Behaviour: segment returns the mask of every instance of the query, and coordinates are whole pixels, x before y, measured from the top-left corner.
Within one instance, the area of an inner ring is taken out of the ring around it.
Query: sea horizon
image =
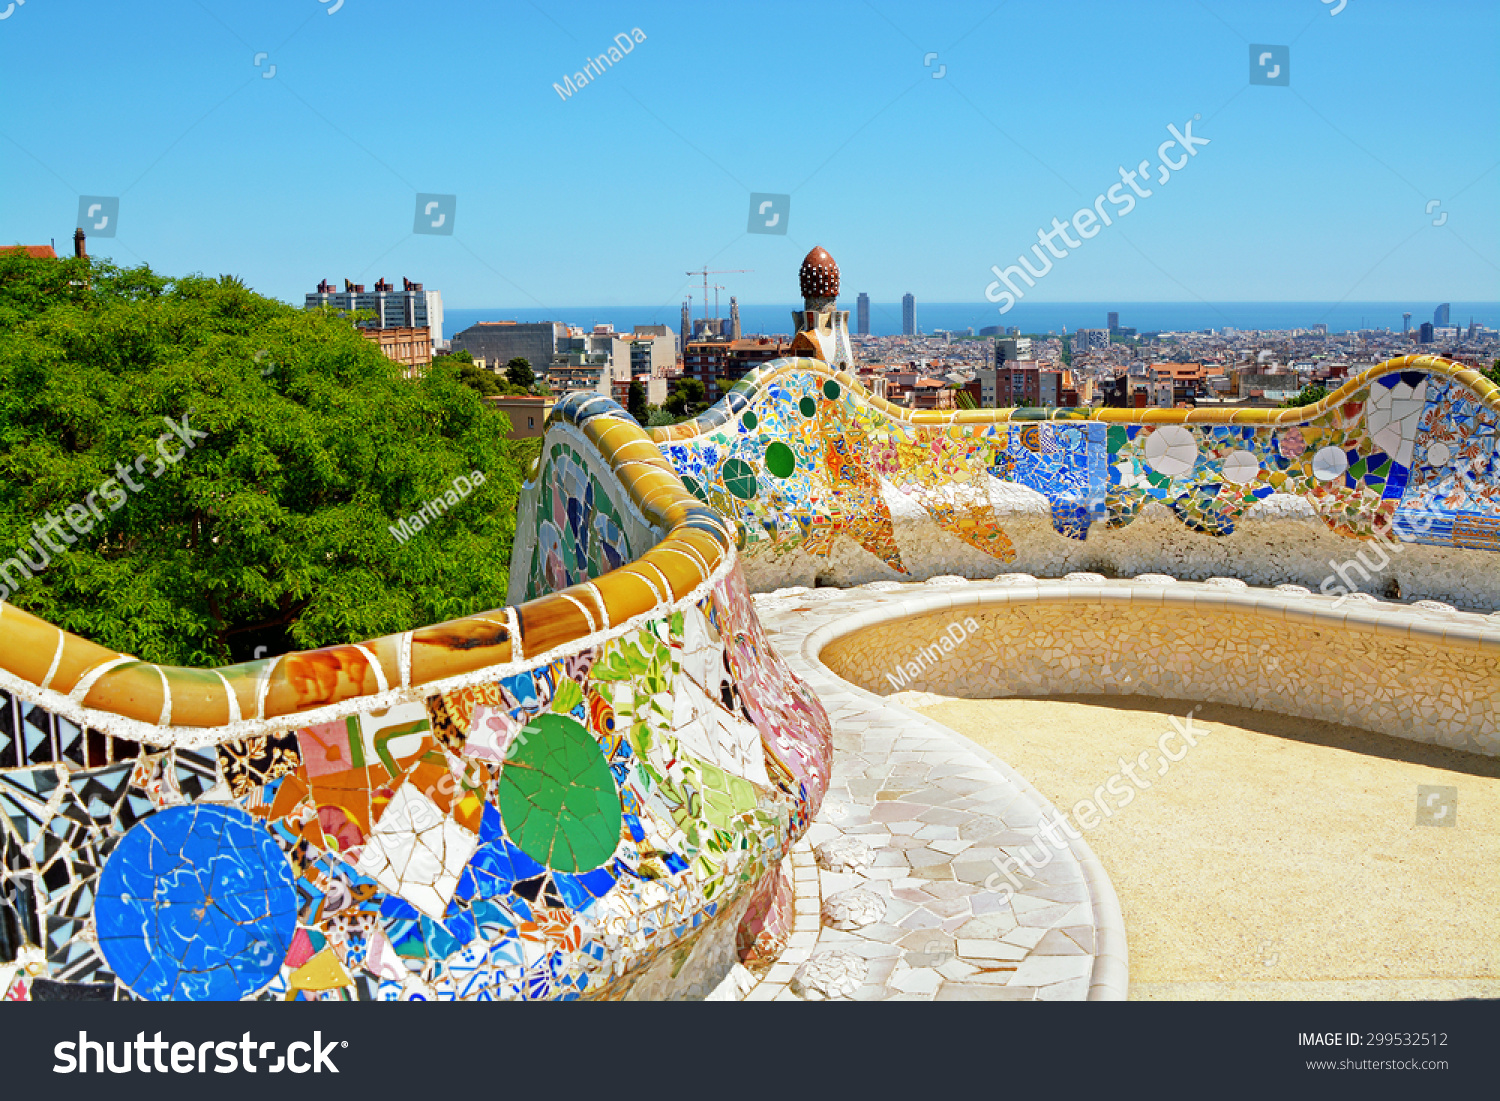
[[[1020,303],[1003,315],[989,303],[926,303],[916,300],[916,325],[923,334],[945,329],[961,333],[990,326],[1016,327],[1023,333],[1073,332],[1081,328],[1107,328],[1109,311],[1119,313],[1120,326],[1142,332],[1200,332],[1207,329],[1264,330],[1306,329],[1324,323],[1330,333],[1385,329],[1401,332],[1403,312],[1411,312],[1411,329],[1431,321],[1437,302],[1132,302]],[[626,332],[636,325],[665,324],[675,333],[680,325],[680,304],[675,305],[445,308],[444,339],[479,321],[560,322],[586,328],[602,324]],[[782,304],[740,304],[741,327],[743,334],[791,334],[791,314],[800,304],[789,302]],[[1500,328],[1500,302],[1455,302],[1450,303],[1451,324],[1466,327],[1471,319],[1487,328]],[[870,336],[901,336],[901,303],[872,301],[870,305]],[[856,328],[855,297],[840,298],[839,309],[849,309],[851,332]],[[721,306],[721,316],[728,316],[727,302]],[[694,320],[704,316],[695,306]]]

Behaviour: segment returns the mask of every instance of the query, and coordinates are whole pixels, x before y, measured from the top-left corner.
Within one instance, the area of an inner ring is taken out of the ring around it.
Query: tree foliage
[[[92,260],[45,260],[0,253],[0,565],[26,547],[39,523],[85,501],[126,467],[140,488],[106,509],[85,534],[63,525],[70,542],[8,596],[10,602],[88,638],[147,660],[178,664],[210,664],[351,641],[453,618],[504,604],[519,478],[505,414],[486,408],[453,362],[440,361],[412,380],[348,322],[327,311],[303,311],[254,293],[233,279],[172,278]],[[388,527],[451,489],[456,475],[484,472],[485,483],[408,542],[399,543]],[[132,466],[136,456],[156,457],[166,418],[185,417],[192,432],[207,433],[173,465]]]
[[[700,380],[684,376],[676,381],[662,407],[664,411],[681,420],[692,419],[708,409],[706,388]]]
[[[536,385],[536,377],[529,359],[525,357],[515,357],[508,361],[505,372],[506,379],[513,385],[527,391]]]
[[[627,402],[627,410],[640,424],[645,425],[649,418],[651,408],[648,403],[646,387],[639,382],[631,381],[629,388]]]
[[[458,379],[481,397],[496,396],[523,396],[533,392],[530,388],[512,383],[508,372],[503,374],[477,365],[469,351],[461,350],[434,357],[433,364],[439,367],[452,367],[457,373]]]
[[[1328,393],[1327,388],[1319,384],[1307,384],[1297,394],[1285,400],[1282,404],[1282,408],[1299,408],[1314,404],[1326,397]]]

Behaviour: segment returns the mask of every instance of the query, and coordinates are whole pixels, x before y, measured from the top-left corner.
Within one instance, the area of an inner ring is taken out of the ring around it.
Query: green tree
[[[471,364],[457,366],[457,376],[460,382],[469,387],[482,397],[504,395],[509,388],[501,377],[492,372]]]
[[[1327,389],[1319,384],[1307,384],[1297,394],[1281,403],[1283,408],[1299,408],[1314,404],[1326,397],[1328,393]]]
[[[706,389],[703,383],[697,379],[684,377],[675,382],[667,399],[663,404],[663,410],[681,420],[690,419],[697,416],[708,408]]]
[[[505,415],[486,408],[450,361],[410,380],[348,321],[328,311],[301,311],[228,281],[191,276],[174,279],[96,261],[40,260],[0,253],[0,579],[14,604],[88,638],[147,660],[179,664],[210,664],[351,641],[441,621],[504,604],[519,478]],[[478,470],[485,480],[404,543],[389,528]],[[49,523],[57,552],[26,545]],[[11,560],[24,550],[35,568],[22,572]]]
[[[536,377],[529,359],[525,357],[515,357],[508,361],[505,372],[506,379],[514,386],[519,387],[524,391],[528,391],[536,385]]]
[[[645,386],[639,382],[632,381],[629,388],[627,403],[627,410],[640,424],[645,425],[650,416],[650,407],[647,401],[647,392]]]

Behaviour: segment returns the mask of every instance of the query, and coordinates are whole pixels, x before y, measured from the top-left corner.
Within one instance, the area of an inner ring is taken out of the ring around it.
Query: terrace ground
[[[1144,772],[1151,786],[1084,835],[1118,891],[1129,943],[1131,999],[1436,999],[1500,997],[1500,761],[1327,723],[1208,703],[1197,712],[1193,726],[1209,732],[1162,776]],[[977,700],[902,694],[901,701],[974,740],[1026,777],[1061,811],[1087,798],[1145,749],[1156,760],[1157,739],[1195,705],[1173,700],[1089,697]],[[1416,824],[1419,784],[1457,788],[1456,825],[1451,828]]]

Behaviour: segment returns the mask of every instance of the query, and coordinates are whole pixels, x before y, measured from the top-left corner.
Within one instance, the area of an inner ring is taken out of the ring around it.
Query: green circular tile
[[[768,446],[765,456],[766,469],[777,478],[787,478],[794,472],[796,464],[796,456],[792,449],[786,444],[780,441],[775,441]]]
[[[707,503],[707,496],[699,482],[690,476],[683,475],[682,480],[685,488],[697,498]]]
[[[618,789],[602,750],[587,729],[573,717],[549,712],[536,718],[524,728],[503,768],[497,790],[502,820],[509,838],[527,855],[554,870],[573,873],[590,871],[608,862],[619,842],[622,819],[622,807]]]
[[[741,418],[742,425],[748,430],[754,430],[758,424],[758,418],[753,411],[747,411]]]
[[[841,392],[841,388],[837,382],[833,380],[826,380],[823,386],[823,395],[830,400],[837,400]]]
[[[748,501],[756,497],[758,486],[756,471],[750,464],[741,459],[731,458],[724,463],[722,470],[722,479],[728,492],[740,499]]]
[[[804,417],[811,418],[816,415],[816,403],[812,397],[803,397],[799,402],[799,410]]]

